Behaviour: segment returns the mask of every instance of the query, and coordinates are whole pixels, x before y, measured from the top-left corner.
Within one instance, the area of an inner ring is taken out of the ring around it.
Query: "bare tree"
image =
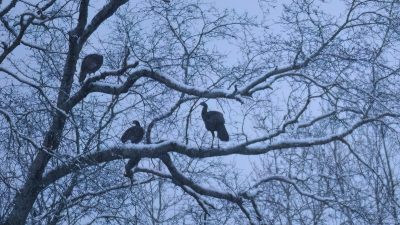
[[[1,76],[0,103],[0,224],[87,224],[106,223],[121,224],[321,224],[399,224],[398,178],[398,89],[400,65],[398,56],[400,9],[398,1],[378,1],[346,0],[334,2],[299,0],[280,2],[258,1],[263,14],[261,19],[227,10],[221,10],[200,1],[130,1],[126,0],[92,1],[87,0],[43,1],[27,1],[13,0],[0,5],[1,34],[0,71]],[[204,100],[223,113],[231,140],[219,148],[211,148],[211,138],[202,121],[198,104]],[[121,144],[119,137],[136,119],[146,128],[145,141],[139,144]],[[80,83],[78,79],[83,57],[94,53],[104,56],[103,66]],[[134,180],[130,181],[123,176],[124,163],[133,158],[142,160],[134,169]],[[340,12],[332,13],[329,7],[336,7]],[[245,164],[246,171],[241,170],[239,164]]]

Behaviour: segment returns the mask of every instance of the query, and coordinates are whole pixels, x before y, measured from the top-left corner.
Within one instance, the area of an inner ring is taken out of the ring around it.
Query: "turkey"
[[[103,63],[103,56],[98,54],[90,54],[84,57],[81,65],[81,69],[79,77],[79,82],[82,83],[86,78],[87,74],[94,73],[98,70],[99,70]]]
[[[222,141],[229,141],[229,135],[225,127],[225,121],[222,113],[217,111],[207,111],[208,109],[208,105],[204,102],[203,102],[199,104],[203,106],[203,107],[201,115],[205,125],[206,129],[212,133],[212,146],[210,147],[213,147],[213,143],[215,136],[214,132],[216,131],[217,133],[217,137]]]

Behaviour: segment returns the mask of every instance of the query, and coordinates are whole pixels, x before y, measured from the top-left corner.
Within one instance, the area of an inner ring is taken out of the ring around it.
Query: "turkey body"
[[[125,143],[129,141],[136,144],[142,141],[144,134],[144,130],[141,126],[139,122],[137,120],[133,121],[134,126],[131,127],[126,130],[123,134],[121,138],[121,142]],[[131,183],[132,182],[134,181],[133,176],[132,168],[136,167],[140,161],[140,157],[131,157],[125,167],[125,172],[124,176],[125,176],[131,179]]]
[[[226,129],[225,125],[225,121],[222,113],[217,111],[207,111],[208,107],[206,103],[202,102],[204,103],[199,104],[203,106],[202,113],[202,118],[204,122],[206,129],[212,133],[213,139],[213,141],[215,136],[214,132],[217,132],[217,137],[222,141],[229,141],[229,135]]]
[[[141,127],[139,122],[137,121],[132,122],[135,124],[135,125],[126,130],[123,134],[121,138],[121,140],[124,144],[125,143],[128,141],[129,141],[136,144],[140,142],[143,138],[144,134],[144,129]]]
[[[98,54],[90,54],[86,56],[85,57],[82,62],[81,67],[81,71],[79,77],[79,82],[82,83],[86,78],[87,74],[94,73],[101,68],[101,67],[103,63],[103,56]]]

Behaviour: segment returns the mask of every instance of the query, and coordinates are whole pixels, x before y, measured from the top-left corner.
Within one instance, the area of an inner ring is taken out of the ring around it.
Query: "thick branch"
[[[350,134],[356,129],[366,124],[380,119],[384,117],[398,117],[397,115],[389,114],[384,114],[373,118],[361,120],[343,132],[320,138],[296,140],[288,140],[282,141],[272,144],[260,144],[254,147],[248,146],[247,142],[223,149],[200,149],[184,145],[171,141],[167,141],[157,144],[148,144],[144,145],[138,144],[134,145],[130,144],[120,145],[113,146],[106,150],[78,157],[73,161],[58,167],[48,173],[43,179],[43,184],[47,185],[71,173],[90,166],[121,159],[126,159],[134,157],[147,158],[158,158],[166,153],[173,152],[181,154],[193,158],[205,158],[237,154],[244,155],[258,155],[267,153],[271,151],[302,147],[310,147],[318,145],[322,145],[330,143],[334,141],[341,141],[342,138]]]
[[[181,173],[178,170],[174,165],[169,155],[165,154],[160,157],[164,164],[166,165],[172,176],[175,181],[182,185],[188,186],[193,190],[200,194],[217,198],[222,199],[224,199],[234,203],[240,203],[243,201],[238,197],[233,195],[233,194],[210,189],[208,189],[197,184],[191,180],[187,178]]]
[[[82,36],[80,38],[79,43],[82,47],[87,40],[90,36],[101,24],[115,13],[119,7],[123,5],[129,1],[127,0],[111,0],[96,14],[90,23],[83,32]]]
[[[196,87],[187,85],[175,80],[174,79],[153,71],[145,70],[141,70],[137,72],[139,77],[147,77],[157,81],[162,84],[174,90],[190,95],[206,98],[225,98],[238,100],[240,103],[243,100],[238,97],[238,93],[234,92],[229,92],[225,90],[221,89],[215,89],[209,90],[197,88]]]

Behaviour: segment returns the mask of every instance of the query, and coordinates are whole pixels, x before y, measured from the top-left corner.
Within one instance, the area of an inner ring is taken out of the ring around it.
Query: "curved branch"
[[[128,92],[128,91],[139,78],[144,77],[150,78],[172,89],[180,92],[186,94],[203,98],[224,98],[233,99],[238,101],[242,103],[242,99],[238,96],[239,92],[229,92],[225,90],[219,89],[207,90],[198,88],[184,84],[153,71],[144,69],[133,72],[129,75],[127,80],[123,84],[118,86],[99,82],[88,82],[91,81],[100,80],[99,76],[85,82],[81,89],[67,100],[65,103],[65,108],[70,109],[73,107],[89,94],[95,92],[99,92],[113,95],[117,95]],[[120,72],[126,71],[128,68],[132,68],[136,67],[136,62],[135,64],[128,66],[124,69],[118,70]],[[113,75],[117,75],[117,71],[116,71],[111,73]],[[102,76],[109,76],[107,75],[99,75]]]
[[[184,84],[172,78],[163,75],[157,72],[152,71],[144,69],[137,72],[138,76],[143,77],[147,77],[157,81],[162,84],[176,91],[190,95],[205,98],[224,98],[233,99],[243,103],[243,100],[238,96],[240,93],[234,91],[229,93],[227,90],[219,89],[214,89],[210,90],[198,88]]]
[[[271,151],[302,147],[309,147],[327,144],[336,141],[340,141],[345,137],[350,134],[356,129],[366,124],[380,119],[384,117],[398,117],[398,115],[388,114],[384,114],[373,118],[361,120],[343,132],[320,138],[297,140],[287,140],[278,142],[274,144],[262,144],[252,147],[251,148],[247,142],[223,149],[200,149],[184,145],[171,141],[167,141],[157,144],[135,144],[137,145],[129,144],[112,146],[106,150],[81,156],[70,162],[52,170],[45,175],[42,182],[44,186],[46,186],[55,181],[71,173],[87,167],[111,161],[136,157],[145,158],[158,158],[170,152],[178,153],[193,158],[206,158],[220,156],[226,156],[235,154],[246,155],[258,155],[267,153]]]
[[[298,193],[302,195],[306,196],[319,201],[324,202],[334,201],[336,199],[332,198],[324,197],[313,194],[308,192],[301,189],[294,180],[283,176],[277,176],[271,176],[263,179],[252,186],[252,190],[253,188],[255,189],[259,187],[261,185],[268,182],[274,181],[278,181],[282,182],[287,183],[293,186]],[[250,193],[246,192],[242,194],[246,196],[251,196],[254,194],[248,194]]]
[[[160,158],[167,167],[171,174],[174,180],[180,184],[180,185],[184,185],[189,187],[193,190],[200,194],[230,201],[235,203],[239,203],[243,201],[238,197],[230,193],[214,190],[208,189],[197,184],[191,180],[187,178],[181,173],[178,170],[174,165],[169,155],[167,154],[163,154]]]
[[[90,23],[83,32],[82,36],[80,37],[79,44],[81,47],[85,43],[90,36],[101,24],[115,13],[119,7],[123,5],[129,1],[127,0],[111,0],[96,14]]]

